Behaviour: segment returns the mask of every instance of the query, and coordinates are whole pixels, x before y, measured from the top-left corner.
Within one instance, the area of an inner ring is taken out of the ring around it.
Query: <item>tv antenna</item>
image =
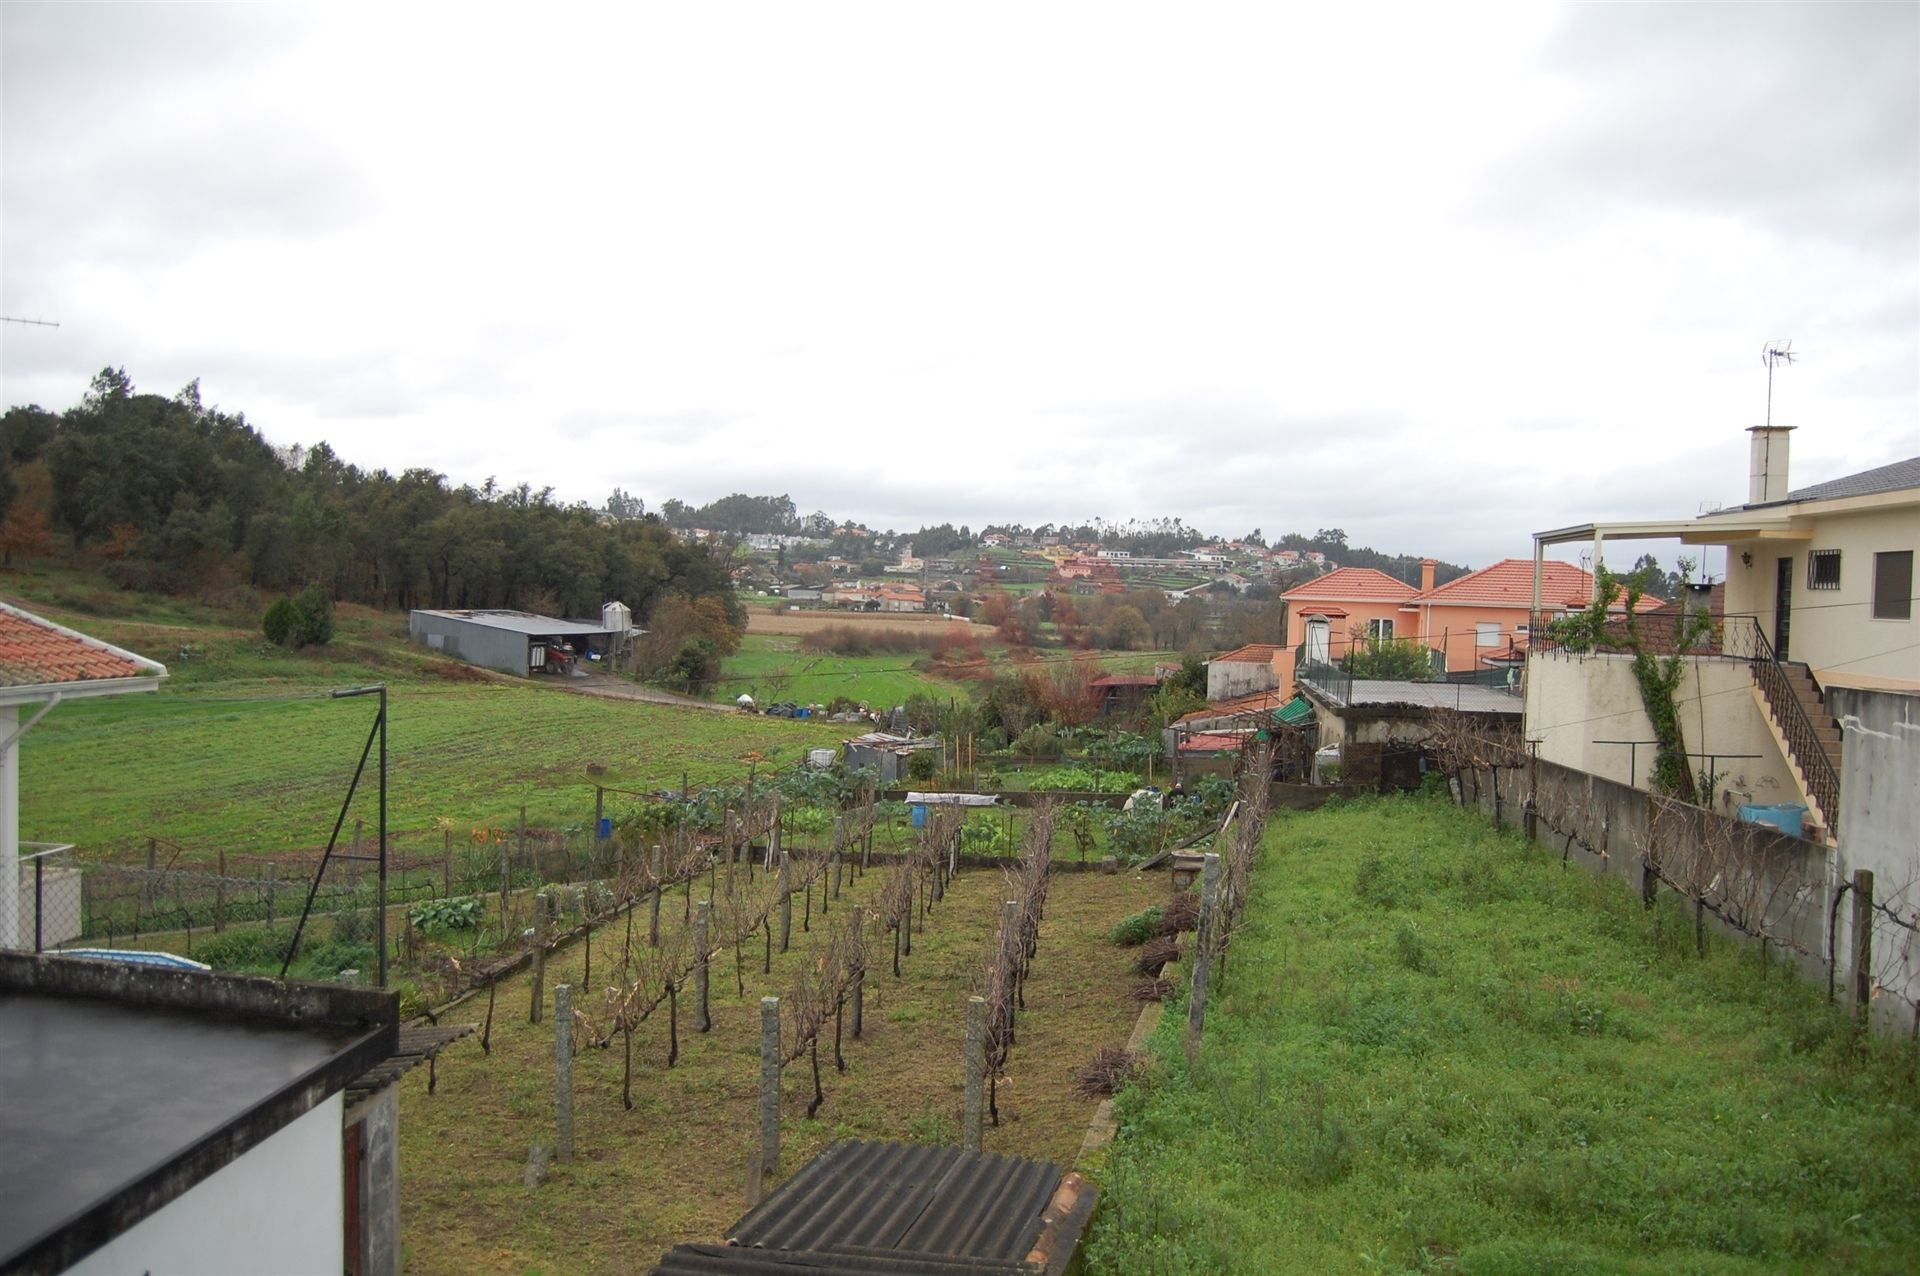
[[[1773,383],[1773,372],[1776,367],[1793,363],[1796,357],[1791,350],[1792,339],[1773,339],[1763,345],[1762,355],[1763,363],[1768,368],[1768,380],[1766,424],[1771,427],[1771,403]]]
[[[23,324],[57,328],[61,325],[57,322],[48,321],[37,319],[19,318],[8,316],[0,316],[0,322]]]

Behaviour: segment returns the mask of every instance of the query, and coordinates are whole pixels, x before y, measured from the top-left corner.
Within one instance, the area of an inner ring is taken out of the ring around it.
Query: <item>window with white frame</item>
[[[1390,617],[1381,619],[1370,619],[1367,623],[1367,635],[1369,639],[1392,640],[1394,631],[1393,627],[1394,623]]]
[[[1807,588],[1817,590],[1838,590],[1841,584],[1841,551],[1837,549],[1809,551],[1807,563]]]
[[[1477,622],[1475,629],[1477,647],[1495,647],[1500,644],[1501,636],[1501,625],[1497,622]]]

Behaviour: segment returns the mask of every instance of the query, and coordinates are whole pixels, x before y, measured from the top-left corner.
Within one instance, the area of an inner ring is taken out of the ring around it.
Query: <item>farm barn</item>
[[[623,603],[607,603],[598,622],[564,620],[509,609],[415,610],[409,614],[409,639],[469,663],[521,676],[543,673],[565,673],[573,660],[592,654],[603,657],[616,653],[620,645],[639,631],[631,627],[631,613]]]

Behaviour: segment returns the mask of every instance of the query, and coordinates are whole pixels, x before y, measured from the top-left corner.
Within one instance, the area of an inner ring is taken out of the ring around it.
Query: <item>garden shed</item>
[[[847,770],[873,769],[882,784],[895,783],[908,778],[908,759],[915,752],[933,751],[936,769],[940,764],[941,740],[937,737],[910,737],[881,732],[875,732],[845,741],[845,762]]]

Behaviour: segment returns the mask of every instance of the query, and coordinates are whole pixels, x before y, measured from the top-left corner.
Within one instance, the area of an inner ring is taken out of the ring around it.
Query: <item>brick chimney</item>
[[[1749,492],[1746,504],[1753,505],[1784,500],[1788,493],[1789,435],[1795,426],[1759,426],[1749,428],[1751,439]]]
[[[1421,578],[1420,589],[1423,593],[1434,589],[1437,561],[1431,558],[1426,558],[1421,561]]]

